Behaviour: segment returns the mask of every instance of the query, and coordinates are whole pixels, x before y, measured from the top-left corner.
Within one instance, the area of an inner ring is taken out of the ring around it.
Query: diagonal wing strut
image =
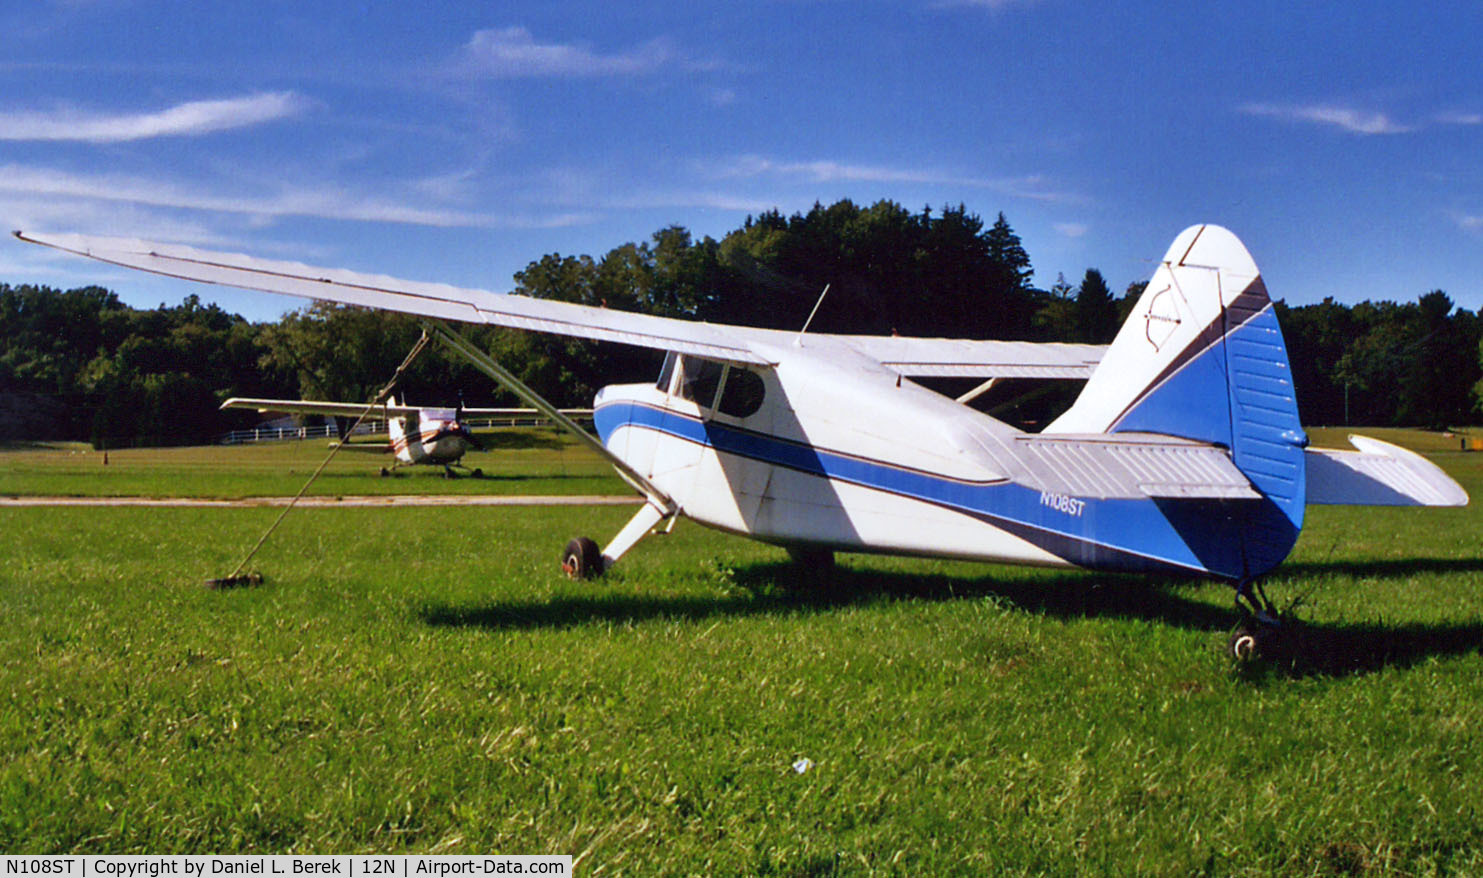
[[[466,359],[470,363],[577,438],[612,464],[624,481],[645,496],[647,500],[667,517],[678,512],[678,505],[663,491],[603,445],[600,440],[585,431],[563,412],[525,384],[462,334],[441,320],[426,319],[422,321],[423,328],[430,336]]]

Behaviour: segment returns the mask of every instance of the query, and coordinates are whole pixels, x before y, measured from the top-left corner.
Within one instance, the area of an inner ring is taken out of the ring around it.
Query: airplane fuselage
[[[452,465],[458,463],[471,447],[468,431],[451,410],[425,409],[415,421],[402,418],[391,418],[388,425],[392,451],[400,462],[410,464]]]
[[[1239,544],[1226,533],[1244,515],[1243,503],[1213,500],[1160,502],[1150,499],[1102,499],[1049,490],[1018,440],[1023,432],[868,362],[854,362],[842,351],[813,349],[805,346],[776,352],[776,368],[751,371],[751,398],[761,386],[761,401],[754,411],[728,404],[727,389],[741,368],[729,367],[718,395],[710,383],[688,393],[683,373],[668,378],[670,383],[608,386],[597,396],[595,422],[606,447],[673,497],[684,515],[708,526],[783,545],[1048,566],[1217,575],[1238,580],[1245,575]],[[682,357],[681,373],[698,361]]]

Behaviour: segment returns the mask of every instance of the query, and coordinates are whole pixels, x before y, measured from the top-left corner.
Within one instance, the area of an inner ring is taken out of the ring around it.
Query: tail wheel
[[[1258,632],[1243,625],[1231,634],[1228,644],[1228,654],[1238,662],[1244,664],[1256,660],[1260,653],[1260,641]]]
[[[1254,619],[1241,623],[1231,634],[1228,641],[1227,654],[1239,664],[1245,664],[1280,659],[1290,653],[1292,642],[1290,629]]]
[[[602,557],[600,549],[594,541],[586,537],[578,537],[569,541],[562,554],[562,571],[572,580],[595,578],[602,573]]]

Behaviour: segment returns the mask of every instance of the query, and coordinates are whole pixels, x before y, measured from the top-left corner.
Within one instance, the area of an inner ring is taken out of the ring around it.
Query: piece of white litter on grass
[[[792,767],[796,773],[801,774],[806,772],[814,766],[814,762],[806,757],[793,762]]]

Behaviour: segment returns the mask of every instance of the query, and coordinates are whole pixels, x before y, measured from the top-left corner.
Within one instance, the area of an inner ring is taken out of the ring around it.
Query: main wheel
[[[483,478],[484,474],[481,468],[476,468],[471,472],[472,477],[478,479]]]
[[[600,549],[594,541],[586,537],[577,537],[568,542],[562,554],[562,569],[568,577],[575,580],[594,578],[602,573],[603,561]]]

